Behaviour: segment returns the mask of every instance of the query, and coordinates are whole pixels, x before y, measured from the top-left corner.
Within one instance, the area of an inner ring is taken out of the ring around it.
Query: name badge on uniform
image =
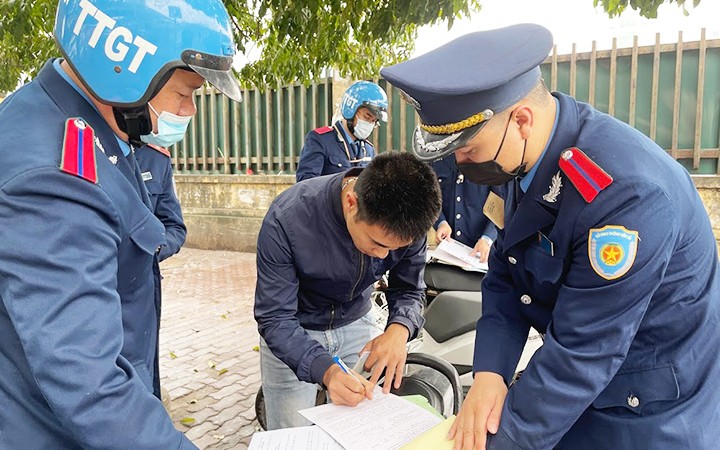
[[[542,233],[543,232],[538,231],[538,242],[541,249],[547,254],[554,257],[554,246],[553,242]]]
[[[153,179],[152,174],[152,173],[148,171],[149,172],[142,172],[141,176],[143,181],[148,181]]]
[[[504,229],[504,200],[492,191],[491,190],[483,207],[483,213],[495,224],[498,229]]]

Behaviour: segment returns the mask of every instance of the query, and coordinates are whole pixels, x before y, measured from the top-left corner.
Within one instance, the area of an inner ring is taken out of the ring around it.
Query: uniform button
[[[462,234],[460,230],[459,230],[457,231],[456,232],[456,236],[461,236],[461,234]]]
[[[525,294],[520,297],[520,300],[523,304],[528,305],[532,302],[532,300],[530,296],[526,294]]]
[[[439,178],[438,181],[440,183],[442,183],[443,179],[441,178]]]
[[[461,218],[461,214],[457,214],[456,217],[456,219],[460,219]]]
[[[338,167],[342,167],[342,163],[338,163],[337,165]]]
[[[630,407],[634,408],[638,407],[640,403],[638,398],[636,396],[632,395],[631,395],[627,397],[627,402]]]
[[[457,202],[460,202],[461,201],[461,197],[459,195],[456,199]]]
[[[514,257],[510,256],[508,258],[508,262],[511,264],[515,265],[517,262],[517,261]]]
[[[463,174],[459,174],[458,177],[458,183],[460,183],[464,182],[464,176]]]

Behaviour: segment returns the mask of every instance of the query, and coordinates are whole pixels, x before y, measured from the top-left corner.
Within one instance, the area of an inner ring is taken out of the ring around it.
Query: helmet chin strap
[[[140,138],[140,136],[149,134],[152,130],[152,125],[148,105],[146,104],[142,106],[130,108],[124,107],[113,107],[113,112],[117,123],[120,130],[124,132],[128,135],[128,142],[134,147],[138,148],[146,145]]]
[[[141,106],[131,107],[113,107],[114,116],[120,130],[124,132],[128,135],[128,143],[134,147],[139,148],[146,145],[140,138],[140,136],[152,133],[152,123],[148,103]],[[167,71],[160,77],[152,88],[152,93],[150,100],[154,99],[173,74],[177,68],[184,70],[193,71],[190,67],[185,66],[183,67],[177,67]]]
[[[354,137],[354,131],[355,125],[354,127],[355,117],[351,118],[353,119],[346,119],[347,128]]]

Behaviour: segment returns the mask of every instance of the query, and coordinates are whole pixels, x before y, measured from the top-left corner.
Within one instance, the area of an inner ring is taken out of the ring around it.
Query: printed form
[[[343,450],[343,447],[329,435],[317,426],[300,427],[283,429],[264,432],[256,432],[253,436],[248,450]]]
[[[328,404],[300,410],[301,414],[324,430],[347,450],[397,450],[444,420],[419,406],[392,394],[383,394],[381,386],[376,386],[372,400],[365,400],[356,407],[341,406]]]

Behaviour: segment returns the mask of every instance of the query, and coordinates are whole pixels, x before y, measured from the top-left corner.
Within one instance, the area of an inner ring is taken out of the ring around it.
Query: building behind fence
[[[720,131],[720,39],[706,41],[704,29],[699,41],[683,42],[680,32],[676,43],[661,45],[658,33],[655,45],[638,47],[636,37],[634,47],[617,49],[615,39],[611,50],[596,51],[594,42],[590,52],[578,53],[559,55],[554,51],[541,67],[545,81],[551,89],[567,93],[633,126],[653,139],[694,174],[720,174],[718,162]],[[334,109],[349,82],[328,77],[310,86],[294,85],[267,91],[245,90],[242,104],[233,103],[210,87],[197,92],[198,115],[193,119],[187,137],[171,150],[176,171],[185,174],[294,174],[306,132],[317,127],[330,124]],[[383,80],[375,80],[388,92],[390,118],[371,138],[379,150],[407,150],[418,119],[413,108],[400,99],[399,93]]]

